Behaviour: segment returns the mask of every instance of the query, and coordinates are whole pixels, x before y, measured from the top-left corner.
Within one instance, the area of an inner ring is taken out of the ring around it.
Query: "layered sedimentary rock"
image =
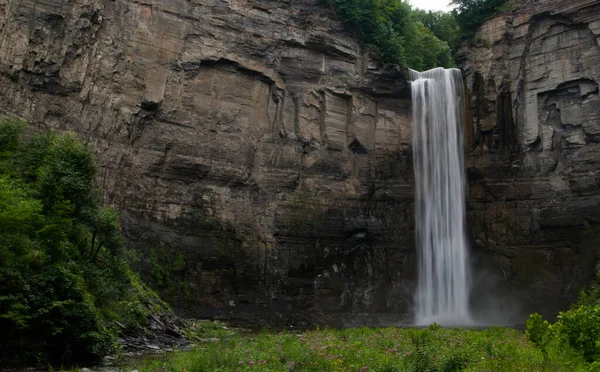
[[[472,118],[469,129],[470,151],[468,161],[470,184],[469,225],[479,264],[495,275],[482,277],[480,289],[491,283],[502,283],[497,287],[511,290],[513,300],[528,311],[541,311],[551,315],[568,304],[582,287],[596,275],[600,243],[600,100],[598,86],[600,79],[600,1],[581,0],[565,1],[540,1],[514,2],[510,10],[484,24],[475,37],[475,45],[464,50],[466,60],[464,67],[468,88],[473,96],[469,106]],[[499,303],[509,301],[499,295]]]
[[[128,243],[139,252],[144,273],[180,311],[192,316],[222,316],[246,322],[275,324],[325,320],[353,313],[406,315],[412,298],[414,267],[413,176],[408,148],[410,141],[410,107],[404,75],[394,70],[380,70],[337,20],[332,10],[312,0],[0,0],[0,109],[41,125],[74,132],[92,144],[100,160],[99,173],[105,202],[119,210]]]
[[[414,200],[409,93],[403,73],[379,68],[337,20],[332,10],[314,0],[0,0],[0,109],[43,126],[74,132],[92,144],[97,154],[104,201],[118,209],[128,243],[138,252],[144,275],[182,314],[223,318],[257,324],[303,324],[336,320],[399,320],[409,314],[415,286]],[[600,105],[597,86],[600,79],[600,1],[576,0],[566,3],[555,1],[515,3],[507,12],[481,26],[474,46],[465,49],[464,69],[469,92],[468,161],[469,189],[468,222],[476,271],[473,303],[488,315],[496,308],[504,316],[515,310],[516,319],[533,310],[551,314],[567,304],[596,271],[600,215]]]

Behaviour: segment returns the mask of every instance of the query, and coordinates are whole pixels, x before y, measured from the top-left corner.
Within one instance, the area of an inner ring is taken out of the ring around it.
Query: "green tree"
[[[112,209],[101,206],[98,189],[94,181],[96,171],[91,150],[72,135],[30,130],[25,123],[12,119],[0,118],[0,165],[0,327],[3,333],[0,339],[0,359],[5,367],[9,361],[16,365],[46,362],[56,364],[81,362],[96,359],[112,349],[119,329],[111,320],[117,320],[135,329],[144,324],[151,308],[166,309],[155,294],[148,290],[131,270],[119,226],[118,216]]]
[[[447,42],[449,46],[454,47],[458,46],[458,44],[461,34],[461,30],[455,17],[450,13],[439,11],[428,11],[417,9],[416,12],[417,19],[435,35],[440,40]]]
[[[475,34],[480,25],[503,9],[507,2],[507,0],[453,0],[452,3],[457,6],[452,12],[453,15],[461,29],[463,37],[470,37]]]
[[[95,196],[94,176],[96,171],[91,150],[71,135],[54,136],[47,148],[40,165],[36,172],[39,197],[44,203],[45,210],[50,213],[56,208],[61,208],[65,202],[73,206],[73,217],[82,218],[88,223],[90,211],[97,203]]]
[[[373,45],[379,50],[382,61],[420,70],[436,67],[453,67],[452,57],[447,42],[438,38],[420,21],[418,12],[412,9],[408,2],[400,0],[325,0],[333,7],[363,45]]]

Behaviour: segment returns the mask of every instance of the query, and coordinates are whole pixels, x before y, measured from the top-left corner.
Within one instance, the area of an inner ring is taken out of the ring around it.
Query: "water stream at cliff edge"
[[[426,325],[436,322],[443,325],[468,325],[473,323],[469,310],[469,280],[468,251],[465,229],[465,179],[463,133],[463,105],[464,89],[460,70],[436,68],[425,72],[411,71],[412,89],[412,118],[415,174],[416,180],[416,239],[419,265],[415,312],[415,324]]]

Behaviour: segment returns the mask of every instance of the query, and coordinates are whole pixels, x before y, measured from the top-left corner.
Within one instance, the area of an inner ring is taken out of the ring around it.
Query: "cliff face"
[[[598,86],[600,79],[600,1],[580,0],[566,2],[553,0],[520,2],[512,5],[511,10],[483,25],[476,36],[476,45],[465,49],[465,76],[472,98],[469,106],[472,116],[469,129],[470,152],[467,161],[470,184],[469,224],[480,265],[497,275],[481,280],[481,287],[498,280],[499,287],[512,292],[514,298],[529,311],[541,311],[552,314],[572,300],[579,289],[596,275],[600,243],[600,100]]]
[[[305,324],[309,322],[400,320],[409,314],[414,289],[415,267],[413,187],[409,93],[403,74],[379,69],[347,34],[332,11],[312,0],[0,0],[0,109],[44,126],[75,132],[93,145],[100,161],[99,174],[106,203],[118,208],[129,244],[138,250],[146,279],[154,283],[171,303],[186,315],[220,317],[257,324]],[[479,308],[495,309],[504,315],[517,308],[519,321],[529,311],[554,312],[569,302],[578,289],[594,276],[598,255],[600,211],[600,46],[600,1],[576,0],[566,4],[554,0],[513,5],[512,10],[486,23],[478,33],[476,45],[465,49],[465,77],[471,96],[468,115],[469,233],[472,239],[475,290],[472,302]]]
[[[291,1],[281,0],[0,0],[0,109],[38,124],[74,132],[92,143],[99,158],[104,201],[119,210],[128,242],[139,251],[146,278],[155,283],[176,307],[192,316],[223,316],[256,323],[301,322],[305,319],[324,320],[360,313],[406,315],[410,305],[414,274],[413,200],[411,160],[404,150],[410,143],[410,106],[403,74],[380,70],[345,32],[332,11],[312,0]]]

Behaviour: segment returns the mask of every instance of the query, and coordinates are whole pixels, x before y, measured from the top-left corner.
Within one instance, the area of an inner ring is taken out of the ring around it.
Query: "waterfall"
[[[416,325],[426,325],[436,322],[443,325],[466,325],[472,323],[469,311],[469,282],[468,251],[465,229],[465,179],[463,133],[463,107],[464,89],[460,70],[436,68],[425,72],[411,71],[412,89],[412,115],[414,162],[416,185],[416,239],[418,254],[418,286],[416,296],[415,319]]]

